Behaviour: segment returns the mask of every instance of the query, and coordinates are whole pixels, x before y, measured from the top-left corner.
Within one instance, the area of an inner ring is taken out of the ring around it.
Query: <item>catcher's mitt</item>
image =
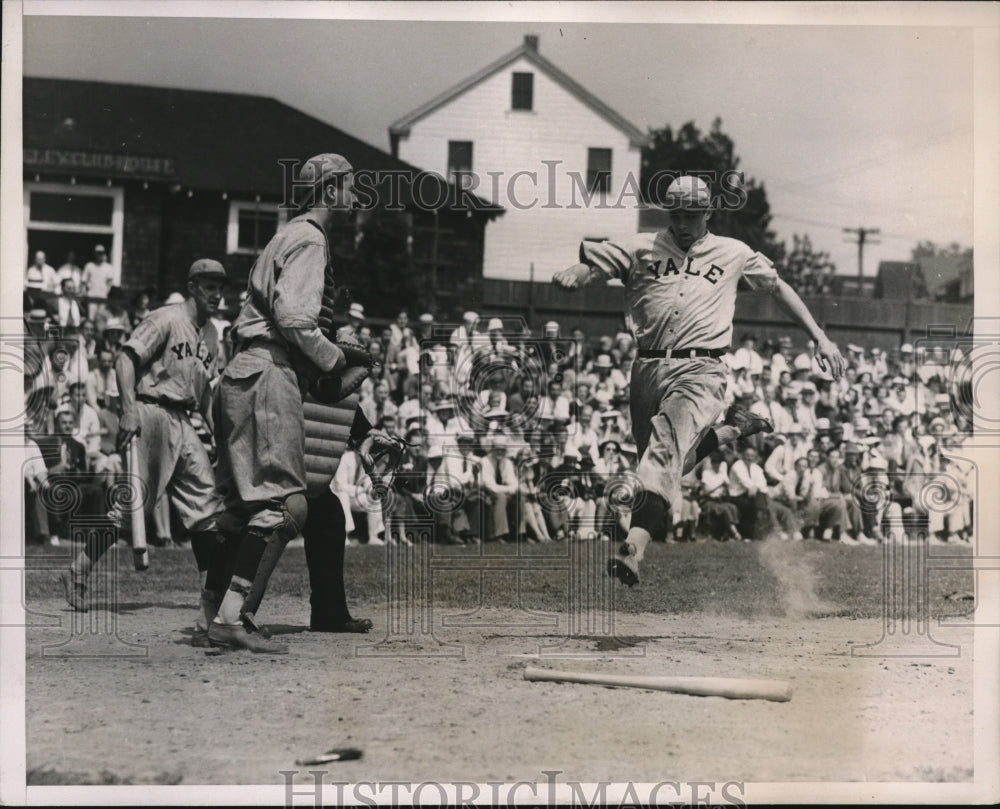
[[[375,365],[371,356],[361,343],[350,337],[337,339],[337,345],[345,354],[346,364],[342,369],[322,375],[315,381],[310,391],[311,395],[318,401],[325,404],[334,404],[348,397],[359,389],[362,384],[370,375]]]

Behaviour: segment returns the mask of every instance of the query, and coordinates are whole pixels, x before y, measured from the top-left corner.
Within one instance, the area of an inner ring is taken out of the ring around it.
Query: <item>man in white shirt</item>
[[[488,453],[481,461],[481,480],[485,495],[488,509],[486,523],[487,539],[503,543],[508,540],[516,538],[517,524],[516,496],[519,488],[516,470],[508,455],[508,441],[505,435],[498,433],[493,436]]]
[[[89,297],[101,300],[105,300],[111,288],[116,285],[116,270],[108,260],[104,245],[97,244],[94,249],[94,259],[85,265],[83,272],[84,293]],[[96,309],[96,303],[91,306]]]
[[[343,507],[346,521],[345,531],[349,534],[356,529],[354,515],[365,515],[368,541],[372,544],[379,544],[377,540],[383,539],[385,531],[381,502],[375,498],[372,492],[373,485],[370,477],[365,470],[356,451],[348,450],[341,458],[334,476],[329,485],[330,491],[340,500]]]
[[[56,294],[60,292],[60,280],[55,269],[47,263],[47,258],[44,251],[36,251],[34,258],[34,262],[30,265],[29,270],[35,270],[41,274],[42,284],[41,289]]]
[[[751,446],[747,446],[730,468],[728,485],[731,502],[736,506],[740,514],[739,527],[741,536],[747,539],[763,539],[762,527],[769,523],[768,515],[769,507],[767,494],[768,486],[762,467],[757,463],[757,450]]]
[[[553,379],[549,381],[547,393],[539,401],[538,417],[562,423],[568,423],[570,419],[569,404],[569,399],[563,394],[562,383]]]

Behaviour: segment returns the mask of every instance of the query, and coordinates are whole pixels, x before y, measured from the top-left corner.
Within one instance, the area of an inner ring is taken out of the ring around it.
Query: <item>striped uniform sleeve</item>
[[[742,274],[752,289],[763,291],[773,291],[778,281],[778,275],[773,263],[769,258],[759,252],[752,252],[743,267]]]
[[[579,250],[579,261],[602,272],[609,279],[618,279],[625,282],[634,262],[634,251],[631,246],[624,242],[606,241],[597,242],[584,240],[581,244]]]

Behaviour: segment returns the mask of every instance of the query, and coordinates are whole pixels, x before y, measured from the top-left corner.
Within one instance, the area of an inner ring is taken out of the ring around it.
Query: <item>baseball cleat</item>
[[[634,545],[626,542],[621,545],[617,555],[608,560],[607,570],[609,575],[630,587],[639,582],[638,567],[638,561],[636,557],[636,549]]]
[[[310,622],[309,631],[313,632],[332,633],[350,633],[361,634],[369,632],[374,626],[372,621],[368,619],[357,619],[351,618],[344,621],[330,621],[314,620]]]
[[[197,648],[212,648],[212,643],[209,637],[208,630],[200,627],[196,627],[192,635],[191,642],[192,647]]]
[[[211,646],[230,649],[246,649],[255,653],[270,654],[288,654],[288,646],[265,638],[255,632],[250,632],[241,624],[224,624],[213,622],[207,633]]]
[[[768,420],[758,416],[736,405],[731,405],[725,413],[724,424],[735,427],[739,430],[740,438],[763,432],[768,433],[773,432],[773,424]]]
[[[72,609],[79,612],[88,612],[88,607],[85,599],[86,587],[85,583],[77,579],[75,575],[69,570],[65,570],[60,575],[60,581],[63,586],[65,598]]]

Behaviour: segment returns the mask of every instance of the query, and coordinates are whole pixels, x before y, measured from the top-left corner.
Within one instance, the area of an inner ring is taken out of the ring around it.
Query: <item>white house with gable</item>
[[[640,151],[646,141],[645,134],[539,54],[537,37],[526,36],[521,46],[394,122],[389,129],[393,155],[412,165],[450,177],[455,175],[478,195],[504,207],[505,214],[487,225],[485,238],[484,277],[511,280],[528,280],[533,262],[535,280],[548,281],[553,273],[577,261],[579,241],[629,234],[638,231]]]

